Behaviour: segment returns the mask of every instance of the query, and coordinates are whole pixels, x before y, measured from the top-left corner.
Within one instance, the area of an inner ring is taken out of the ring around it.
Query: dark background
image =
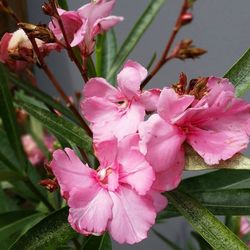
[[[185,72],[189,78],[195,78],[198,76],[222,76],[250,45],[250,0],[198,0],[193,8],[194,20],[192,24],[184,27],[177,37],[177,41],[184,38],[192,38],[196,46],[208,49],[208,54],[197,60],[189,60],[185,62],[177,61],[170,62],[150,83],[148,87],[162,87],[169,83],[177,81],[180,72]],[[158,16],[148,31],[147,31],[137,47],[129,57],[146,66],[155,51],[160,56],[179,11],[182,1],[180,0],[168,0]],[[55,74],[68,94],[72,94],[75,90],[81,90],[83,83],[81,78],[76,68],[69,62],[64,54],[54,55],[47,59]],[[148,0],[117,0],[117,4],[113,14],[125,16],[125,21],[117,26],[116,30],[119,42],[122,42],[127,35],[132,25],[139,16],[150,1]],[[187,243],[190,239],[189,228],[184,219],[170,219],[164,223],[156,226],[162,233],[174,241],[185,249],[187,249]],[[156,250],[169,249],[156,237],[151,232],[148,239],[136,245],[132,246],[119,245],[114,243],[114,250],[152,249]],[[36,23],[49,21],[43,15],[40,7],[44,0],[27,0],[30,21]],[[56,93],[40,70],[35,70],[39,80],[39,86],[52,94]],[[72,9],[78,8],[88,1],[73,0],[68,0]]]

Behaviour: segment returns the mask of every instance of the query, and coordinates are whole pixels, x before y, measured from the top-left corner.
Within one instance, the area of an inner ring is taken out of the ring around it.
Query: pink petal
[[[159,100],[158,107],[158,112],[159,114],[164,120],[169,121],[176,116],[180,114],[186,110],[191,104],[194,100],[194,96],[188,95],[184,95],[180,96],[172,89],[168,88],[164,88],[161,93]]]
[[[118,91],[112,85],[107,82],[104,78],[97,77],[95,78],[91,78],[86,84],[83,89],[83,95],[85,98],[92,97],[97,96],[95,97],[100,97],[105,98],[109,100],[116,100],[116,96],[118,95]]]
[[[150,117],[146,122],[141,123],[139,130],[139,133],[142,140],[142,144],[146,147],[147,152],[146,154],[146,158],[155,171],[158,172],[164,171],[176,165],[176,158],[179,152],[181,151],[182,145],[185,139],[185,135],[183,131],[177,127],[169,124],[160,117],[159,115],[155,114]]]
[[[180,149],[176,155],[175,161],[174,161],[172,166],[164,171],[160,172],[156,172],[156,178],[154,183],[153,184],[152,188],[156,190],[158,190],[162,192],[165,191],[169,191],[175,189],[179,184],[181,180],[182,175],[184,168],[185,163],[184,154],[184,150],[182,149]]]
[[[155,208],[157,213],[163,210],[163,209],[167,207],[168,202],[167,198],[158,191],[153,189],[151,189],[147,194],[152,198],[153,202]]]
[[[120,22],[124,20],[124,18],[123,17],[113,16],[108,16],[103,18],[97,19],[93,26],[93,30],[91,35],[94,37],[95,36],[100,33],[104,31],[107,31]]]
[[[117,78],[118,86],[121,91],[126,97],[130,99],[131,98],[138,95],[140,92],[140,86],[141,82],[145,79],[147,75],[147,71],[143,66],[136,62],[131,60],[128,60],[124,67],[118,75]]]
[[[8,50],[9,42],[11,39],[13,34],[11,33],[5,33],[2,38],[0,44],[0,61],[4,63],[6,63],[9,58]]]
[[[54,174],[57,179],[61,189],[62,195],[67,199],[70,191],[74,188],[78,187],[81,188],[88,188],[94,183],[94,179],[92,178],[93,172],[87,165],[83,164],[76,154],[75,154],[73,150],[66,148],[65,151],[61,150],[56,150],[53,154],[53,159],[50,165],[52,170]]]
[[[138,143],[139,145],[139,134],[128,136],[121,140],[119,144],[119,149],[117,159],[120,165],[120,169],[119,173],[120,177],[120,182],[129,184],[133,188],[141,195],[145,195],[150,188],[155,178],[153,170],[139,150]],[[144,181],[137,181],[142,180]]]
[[[156,213],[152,202],[150,198],[146,196],[140,196],[130,189],[123,185],[117,192],[111,192],[110,195],[114,205],[112,210],[113,218],[110,222],[108,227],[111,234],[113,238],[121,244],[126,243],[133,244],[139,242],[147,237],[147,233],[150,228],[155,222]]]
[[[120,116],[115,103],[109,102],[105,99],[100,97],[90,97],[81,102],[81,109],[82,113],[87,120],[93,123],[100,123],[102,124],[110,120],[118,119]]]
[[[107,190],[99,186],[99,184],[93,184],[90,188],[82,189],[75,189],[71,192],[69,197],[68,204],[70,207],[68,220],[72,227],[78,232],[82,234],[86,234],[86,230],[88,233],[101,234],[107,229],[107,225],[110,219],[112,219],[112,209],[113,203],[111,199]]]
[[[157,109],[159,98],[161,91],[160,89],[149,89],[151,90],[143,91],[143,92],[140,97],[140,101],[144,106],[147,112],[153,112],[157,110]]]
[[[187,141],[194,149],[205,161],[208,165],[218,164],[220,160],[226,160],[232,157],[235,153],[239,152],[247,147],[249,140],[248,136],[242,131],[226,130],[219,131],[217,130],[206,130],[198,128],[192,127],[188,134]]]

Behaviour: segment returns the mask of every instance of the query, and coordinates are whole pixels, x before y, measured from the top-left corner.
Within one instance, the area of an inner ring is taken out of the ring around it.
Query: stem
[[[26,33],[30,40],[32,44],[34,50],[38,59],[39,63],[41,67],[48,77],[53,85],[61,96],[65,102],[67,106],[68,106],[78,119],[86,132],[87,132],[88,135],[92,137],[92,132],[88,126],[79,113],[77,109],[66,94],[65,93],[59,83],[56,79],[51,71],[45,62],[43,56],[42,56],[35,40],[31,35]]]
[[[74,243],[76,250],[80,250],[81,249],[81,245],[80,244],[76,238],[72,239],[73,244]]]
[[[151,72],[142,83],[140,88],[143,89],[146,85],[158,72],[167,62],[174,58],[174,56],[169,56],[168,58],[168,54],[175,39],[179,31],[182,26],[182,22],[181,17],[182,19],[183,14],[185,14],[189,7],[188,2],[188,0],[184,0],[182,7],[177,19],[174,28],[173,26],[172,32],[164,50],[160,59],[157,64]]]
[[[79,70],[81,74],[83,79],[85,82],[85,84],[88,80],[87,72],[85,67],[83,67],[77,58],[71,46],[67,37],[67,36],[63,23],[59,14],[58,13],[57,8],[55,2],[56,1],[51,0],[50,2],[52,6],[55,13],[55,17],[57,20],[63,35],[63,37],[65,41],[66,47],[68,54],[71,59],[75,64]]]
[[[27,180],[26,178],[25,183],[38,198],[40,198],[40,199],[51,212],[55,210],[54,208],[48,201],[41,193],[31,181],[30,178],[29,180],[27,176]]]

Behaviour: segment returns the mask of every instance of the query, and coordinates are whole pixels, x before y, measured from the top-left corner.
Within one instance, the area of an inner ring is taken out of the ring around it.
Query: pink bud
[[[188,12],[184,13],[181,17],[181,24],[184,25],[188,24],[189,23],[193,20],[193,16],[192,13],[189,13]]]

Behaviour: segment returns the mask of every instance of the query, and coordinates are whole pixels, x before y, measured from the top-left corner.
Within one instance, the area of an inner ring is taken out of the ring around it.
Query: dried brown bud
[[[16,119],[18,123],[18,124],[23,125],[24,125],[27,120],[28,116],[28,114],[25,110],[20,108],[21,109],[16,109]]]
[[[26,33],[26,34],[30,35],[35,38],[37,38],[45,42],[53,42],[55,41],[54,36],[50,30],[45,26],[47,25],[36,25],[28,23],[18,23],[18,26],[23,29]]]
[[[180,95],[184,95],[186,91],[187,81],[187,77],[185,73],[181,72],[179,76],[179,82],[175,84],[172,85],[172,86],[176,93]]]
[[[193,95],[194,95],[196,99],[200,99],[207,94],[207,87],[208,77],[199,77],[201,78],[193,79],[189,83],[188,94]]]
[[[41,180],[39,183],[40,185],[44,187],[51,192],[53,192],[59,187],[58,184],[57,180],[55,179],[43,179],[45,180]]]
[[[187,12],[181,16],[181,24],[184,25],[188,24],[193,20],[193,16],[192,13]]]
[[[207,51],[201,48],[194,47],[192,44],[192,40],[190,39],[185,39],[180,42],[180,43],[174,50],[173,55],[174,53],[175,58],[178,58],[182,60],[189,59],[194,59],[199,57],[207,52]]]

